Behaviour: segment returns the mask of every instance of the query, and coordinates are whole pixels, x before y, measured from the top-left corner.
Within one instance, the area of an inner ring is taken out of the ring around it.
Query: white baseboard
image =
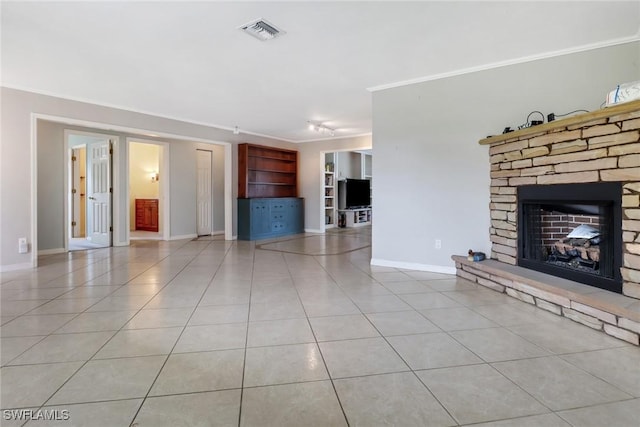
[[[39,250],[38,252],[38,256],[49,255],[57,254],[61,253],[65,253],[67,251],[63,248],[53,248],[55,249]]]
[[[30,262],[25,263],[13,264],[12,264],[0,266],[0,272],[7,272],[19,270],[31,269],[35,266]]]
[[[386,260],[381,259],[377,259],[371,258],[371,265],[378,266],[389,267],[412,270],[422,271],[455,275],[456,271],[455,267],[432,265],[416,263],[403,262]]]
[[[224,235],[225,233],[225,231],[223,230],[221,231],[215,231],[211,233],[212,236],[219,235]]]
[[[324,231],[319,229],[309,229],[305,228],[304,231],[305,233],[309,233],[322,234],[324,233]]]
[[[170,240],[178,240],[189,239],[193,239],[198,237],[197,234],[193,234],[182,235],[172,236],[168,239]]]
[[[232,240],[238,240],[238,239],[237,235],[233,235],[232,238]]]

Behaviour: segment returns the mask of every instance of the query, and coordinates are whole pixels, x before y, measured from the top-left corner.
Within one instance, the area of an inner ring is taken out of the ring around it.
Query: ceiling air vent
[[[241,26],[239,28],[254,37],[262,41],[270,40],[285,34],[284,31],[279,29],[272,24],[265,20],[261,18]]]

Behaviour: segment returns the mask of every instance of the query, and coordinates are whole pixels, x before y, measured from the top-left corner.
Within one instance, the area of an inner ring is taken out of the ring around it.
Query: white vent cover
[[[262,41],[270,40],[285,34],[284,30],[279,29],[274,25],[262,18],[261,18],[241,26],[238,28],[258,39]]]

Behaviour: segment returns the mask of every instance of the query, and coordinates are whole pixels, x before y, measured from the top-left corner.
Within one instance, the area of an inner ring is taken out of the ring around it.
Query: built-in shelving
[[[297,197],[297,151],[249,144],[238,144],[238,198]]]
[[[325,228],[331,228],[337,226],[336,221],[337,217],[336,210],[337,206],[336,201],[336,188],[335,169],[337,157],[334,153],[326,153],[325,156],[324,179],[324,210]]]

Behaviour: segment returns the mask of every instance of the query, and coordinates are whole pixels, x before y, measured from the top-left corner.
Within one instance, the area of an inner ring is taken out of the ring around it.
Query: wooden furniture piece
[[[135,230],[141,230],[157,232],[159,231],[158,224],[158,199],[135,199]]]
[[[297,197],[297,151],[275,148],[244,143],[238,145],[238,198]]]
[[[244,143],[238,145],[238,240],[256,240],[300,233],[304,232],[304,208],[303,199],[297,197],[297,151]]]
[[[288,197],[290,198],[264,198],[238,199],[238,239],[243,240],[254,240],[270,238],[282,236],[290,234],[304,233],[304,206],[302,198]]]

